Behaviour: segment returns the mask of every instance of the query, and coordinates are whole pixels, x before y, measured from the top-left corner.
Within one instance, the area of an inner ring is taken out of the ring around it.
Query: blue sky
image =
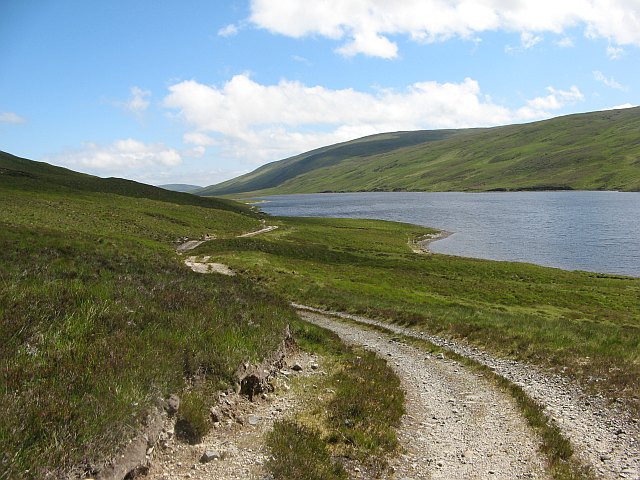
[[[640,104],[640,2],[636,0],[402,0],[233,0],[229,1],[85,0],[3,0],[0,4],[0,150],[102,176],[119,176],[153,184],[172,183],[212,184],[252,170],[265,163],[328,144],[385,131],[486,126],[533,121],[560,115]]]

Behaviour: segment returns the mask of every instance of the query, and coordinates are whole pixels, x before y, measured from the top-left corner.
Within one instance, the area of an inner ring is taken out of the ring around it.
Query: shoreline
[[[434,254],[434,252],[430,250],[429,245],[434,242],[445,239],[454,234],[454,232],[444,231],[446,230],[441,230],[434,234],[428,234],[418,238],[418,239],[413,242],[422,252],[429,254]]]

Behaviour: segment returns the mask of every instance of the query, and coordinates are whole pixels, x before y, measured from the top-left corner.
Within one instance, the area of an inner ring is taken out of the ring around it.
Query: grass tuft
[[[183,439],[192,444],[198,444],[210,429],[212,424],[209,412],[210,401],[204,392],[197,390],[188,392],[183,396],[178,414],[178,418],[176,424],[176,433]]]
[[[341,464],[332,459],[328,444],[317,431],[293,421],[281,421],[275,423],[273,429],[269,434],[267,441],[272,454],[272,458],[267,465],[275,479],[288,480],[297,480],[301,479],[316,480],[341,480],[349,478]]]

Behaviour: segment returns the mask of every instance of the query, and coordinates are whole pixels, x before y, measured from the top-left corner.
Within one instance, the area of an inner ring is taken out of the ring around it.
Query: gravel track
[[[471,372],[453,361],[428,355],[414,347],[393,341],[390,336],[375,331],[365,330],[318,313],[299,311],[300,318],[336,332],[347,343],[361,345],[388,359],[389,364],[400,378],[406,394],[406,412],[398,435],[404,452],[391,462],[397,479],[487,479],[548,478],[544,470],[545,460],[538,451],[539,441],[527,425],[514,401],[483,376]]]
[[[619,404],[612,404],[601,396],[587,394],[571,381],[557,374],[553,374],[531,365],[511,360],[496,358],[483,351],[454,342],[396,325],[359,316],[336,312],[328,312],[298,304],[292,304],[301,311],[304,319],[324,318],[328,315],[344,318],[371,325],[382,327],[393,332],[430,341],[439,346],[476,361],[489,367],[496,373],[521,387],[527,394],[544,407],[546,415],[557,423],[563,433],[573,445],[579,458],[586,464],[591,466],[598,478],[609,479],[625,478],[640,480],[640,424]],[[351,326],[339,328],[358,332],[358,328]],[[340,324],[327,319],[322,321],[335,326]],[[313,317],[309,312],[314,312],[322,315]],[[453,396],[454,400],[464,398]]]

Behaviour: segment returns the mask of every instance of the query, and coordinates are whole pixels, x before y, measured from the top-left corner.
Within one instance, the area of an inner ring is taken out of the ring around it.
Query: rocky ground
[[[590,466],[599,478],[616,479],[623,478],[640,480],[640,426],[637,419],[631,417],[620,404],[612,404],[601,396],[587,394],[569,380],[558,375],[543,371],[533,366],[510,360],[495,358],[483,351],[399,326],[362,317],[332,311],[332,315],[372,325],[381,326],[394,332],[427,340],[437,345],[474,360],[491,368],[498,374],[517,384],[530,396],[545,408],[545,413],[557,423],[566,437],[572,442],[579,458],[585,463]],[[343,326],[339,329],[352,331],[351,336],[356,335],[359,329],[353,326]],[[295,305],[309,312],[323,313],[316,309]],[[454,402],[462,401],[465,397],[450,395]],[[304,318],[322,318],[326,316],[310,317],[310,313],[303,313]],[[478,389],[491,387],[478,385],[473,393],[481,393]],[[328,326],[334,324],[328,320],[322,320]],[[493,435],[493,431],[487,431],[487,435]],[[356,336],[353,341],[358,341]]]
[[[286,358],[287,366],[279,371],[274,382],[275,391],[258,397],[252,402],[245,397],[232,393],[223,393],[214,412],[216,420],[214,427],[200,444],[190,445],[176,438],[173,428],[169,422],[162,433],[158,445],[149,453],[151,469],[143,478],[147,480],[177,480],[181,479],[206,480],[270,479],[265,466],[268,456],[264,440],[265,434],[270,431],[275,421],[291,415],[298,410],[304,397],[290,386],[302,377],[311,377],[325,374],[321,368],[321,360],[314,356],[304,353],[297,353]]]

